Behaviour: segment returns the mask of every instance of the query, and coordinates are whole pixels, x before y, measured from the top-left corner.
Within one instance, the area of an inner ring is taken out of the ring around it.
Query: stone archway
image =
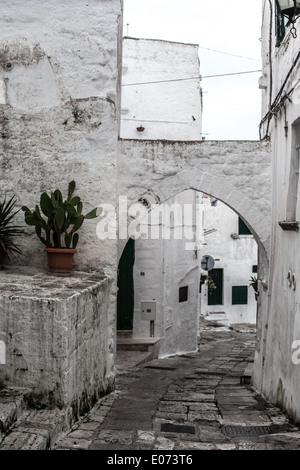
[[[270,242],[271,208],[270,146],[264,142],[189,142],[143,141],[121,140],[121,156],[118,166],[118,176],[119,196],[126,196],[129,204],[141,202],[150,208],[152,204],[162,204],[186,190],[190,189],[208,194],[224,203],[236,212],[247,224],[253,234],[258,245],[259,253],[259,270],[258,274],[259,282],[258,318],[267,305],[269,253]],[[119,253],[121,253],[127,240],[120,240]],[[258,335],[261,326],[258,321]]]
[[[223,141],[185,142],[121,140],[121,156],[118,163],[118,177],[119,195],[127,196],[129,204],[143,200],[149,204],[162,203],[185,190],[192,189],[204,192],[222,201],[236,212],[241,218],[245,220],[254,235],[259,247],[261,257],[265,268],[264,273],[266,277],[269,255],[271,227],[271,178],[270,147],[268,143],[255,141]]]

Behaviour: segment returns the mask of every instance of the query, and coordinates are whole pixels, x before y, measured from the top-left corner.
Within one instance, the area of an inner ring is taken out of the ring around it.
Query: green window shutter
[[[284,38],[285,36],[285,27],[287,19],[282,15],[278,8],[278,6],[276,2],[275,17],[275,30],[277,42],[276,40],[276,46],[278,47]]]
[[[248,303],[248,286],[233,286],[232,289],[232,305],[247,305]]]
[[[135,240],[130,238],[125,247],[119,262],[118,269],[118,275],[117,284],[118,288],[117,299],[117,330],[132,330],[133,325],[134,303],[134,286],[133,271],[135,259]]]
[[[239,216],[239,235],[252,235],[252,233],[242,219]]]

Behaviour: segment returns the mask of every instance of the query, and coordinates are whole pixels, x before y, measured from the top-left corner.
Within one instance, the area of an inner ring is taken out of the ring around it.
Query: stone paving
[[[95,407],[51,448],[55,450],[150,450],[155,451],[214,450],[300,450],[300,432],[299,427],[290,422],[287,416],[274,406],[268,403],[248,384],[241,383],[241,378],[249,362],[253,361],[255,337],[255,333],[250,330],[239,331],[233,330],[203,329],[199,352],[160,360],[154,360],[146,364],[136,365],[138,358],[137,354],[119,357],[117,364],[118,371],[116,391],[99,401]]]

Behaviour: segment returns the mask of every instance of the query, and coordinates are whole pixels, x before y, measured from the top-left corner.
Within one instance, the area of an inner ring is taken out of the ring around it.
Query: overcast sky
[[[124,0],[124,36],[153,39],[160,39],[199,45],[200,73],[203,77],[202,83],[204,103],[203,118],[203,131],[207,140],[255,140],[259,138],[258,129],[261,113],[261,93],[258,87],[258,80],[261,73],[253,73],[226,77],[204,78],[209,75],[224,74],[248,71],[261,70],[261,41],[261,0],[216,0],[212,1],[204,0]],[[211,51],[205,49],[213,49],[233,55],[229,55]],[[234,55],[246,57],[244,58],[232,56]]]

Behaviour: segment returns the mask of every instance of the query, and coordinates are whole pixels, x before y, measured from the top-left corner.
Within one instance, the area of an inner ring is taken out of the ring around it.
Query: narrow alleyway
[[[117,390],[109,396],[102,399],[87,416],[82,419],[67,436],[63,436],[53,449],[114,450],[168,450],[172,451],[195,450],[293,450],[300,449],[300,436],[299,427],[294,425],[279,409],[266,402],[242,377],[246,368],[253,360],[255,340],[255,332],[250,330],[227,330],[209,329],[203,331],[200,346],[200,352],[161,360],[156,360],[139,366],[135,365],[137,358],[135,353],[118,357]]]

